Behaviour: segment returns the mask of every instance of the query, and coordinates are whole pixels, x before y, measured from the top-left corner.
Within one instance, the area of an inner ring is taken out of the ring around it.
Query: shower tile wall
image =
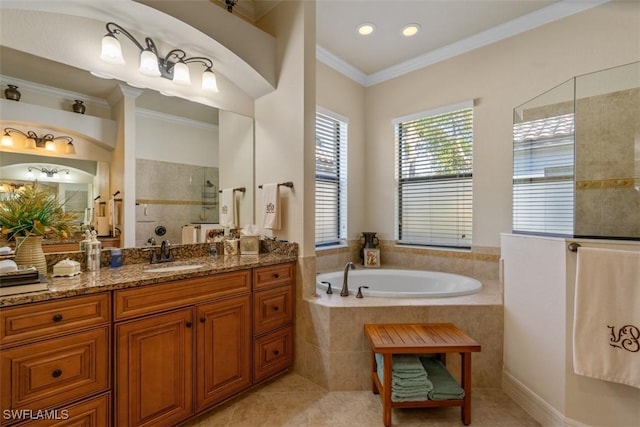
[[[136,246],[144,246],[150,237],[156,238],[157,244],[166,239],[173,243],[179,244],[182,240],[181,227],[186,224],[193,223],[218,223],[218,191],[219,185],[218,168],[206,167],[175,163],[141,159],[136,159]],[[163,236],[157,236],[154,229],[162,224],[168,232]]]
[[[640,237],[640,178],[640,88],[627,90],[576,100],[576,197],[575,234],[586,236],[631,237]]]

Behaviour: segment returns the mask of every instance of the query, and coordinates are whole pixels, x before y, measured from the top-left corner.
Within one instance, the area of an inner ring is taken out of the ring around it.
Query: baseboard
[[[512,399],[544,427],[588,427],[587,425],[567,417],[548,403],[505,370],[502,371],[502,391]]]

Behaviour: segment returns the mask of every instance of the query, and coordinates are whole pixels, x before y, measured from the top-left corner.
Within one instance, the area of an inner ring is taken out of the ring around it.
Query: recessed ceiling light
[[[358,25],[357,29],[359,34],[362,35],[369,35],[373,32],[375,28],[374,24],[370,23],[363,23],[359,25]]]
[[[419,32],[420,28],[421,28],[419,24],[412,23],[405,26],[402,30],[402,34],[407,37],[409,37],[413,36]]]

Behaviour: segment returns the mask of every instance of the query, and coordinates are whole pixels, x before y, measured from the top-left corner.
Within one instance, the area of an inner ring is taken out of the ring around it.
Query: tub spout
[[[348,282],[348,277],[349,269],[355,269],[356,267],[354,263],[353,262],[349,262],[345,265],[343,281],[343,286],[340,295],[344,297],[349,295]]]

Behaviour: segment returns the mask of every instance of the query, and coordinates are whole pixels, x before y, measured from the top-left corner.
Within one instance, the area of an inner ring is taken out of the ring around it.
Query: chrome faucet
[[[356,269],[356,265],[352,262],[348,262],[345,266],[343,280],[343,285],[342,289],[340,293],[340,296],[347,296],[349,295],[348,284],[348,275],[349,269]]]

